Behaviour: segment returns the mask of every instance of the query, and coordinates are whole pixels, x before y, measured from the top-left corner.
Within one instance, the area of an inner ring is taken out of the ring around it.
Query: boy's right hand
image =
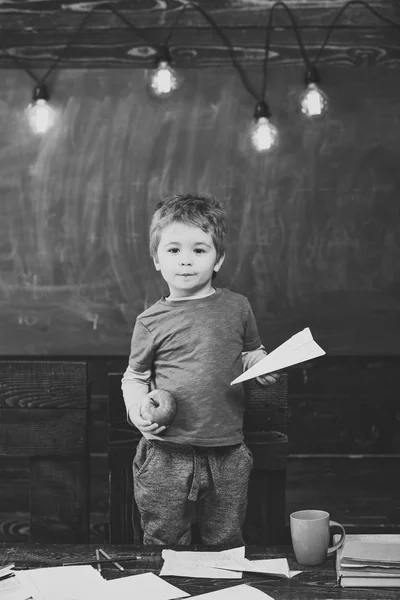
[[[129,411],[129,418],[134,425],[143,433],[150,433],[154,435],[158,435],[163,432],[167,428],[164,426],[159,427],[157,423],[153,423],[149,420],[146,420],[141,417],[137,408],[132,406]]]

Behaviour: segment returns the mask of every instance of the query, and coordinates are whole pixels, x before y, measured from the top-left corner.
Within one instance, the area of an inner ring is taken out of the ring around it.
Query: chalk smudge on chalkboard
[[[0,96],[1,128],[0,147],[0,325],[3,354],[126,354],[135,316],[167,291],[149,258],[147,233],[153,207],[165,195],[194,191],[214,193],[225,201],[229,219],[228,254],[217,283],[249,296],[263,336],[273,347],[303,326],[311,326],[326,351],[384,353],[396,351],[395,325],[399,322],[400,236],[397,224],[397,191],[400,186],[400,173],[397,167],[400,141],[392,128],[397,108],[397,90],[388,72],[372,68],[368,78],[362,70],[331,69],[333,79],[340,77],[341,85],[329,89],[330,113],[318,123],[308,124],[294,108],[302,76],[298,68],[276,69],[271,64],[270,104],[280,131],[281,145],[271,156],[253,154],[247,139],[253,105],[234,71],[226,69],[187,70],[183,87],[176,96],[162,103],[147,96],[142,70],[64,70],[58,74],[56,98],[62,116],[55,130],[42,139],[32,137],[20,117],[30,87],[23,72],[6,71]],[[250,76],[260,82],[259,72]]]

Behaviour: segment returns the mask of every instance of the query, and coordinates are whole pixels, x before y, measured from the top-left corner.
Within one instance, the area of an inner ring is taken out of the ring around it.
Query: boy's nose
[[[190,259],[186,258],[181,258],[180,263],[183,266],[190,266],[192,263]]]

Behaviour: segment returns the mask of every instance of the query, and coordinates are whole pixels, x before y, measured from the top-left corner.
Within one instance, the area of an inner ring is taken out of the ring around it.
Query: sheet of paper
[[[31,596],[30,591],[25,588],[23,584],[20,579],[16,576],[0,581],[0,596],[1,600],[28,600]]]
[[[76,566],[64,566],[33,569],[18,572],[17,576],[23,584],[25,588],[29,590],[35,600],[72,600],[87,600],[95,597],[105,591],[106,581],[96,569],[88,565],[80,565]]]
[[[188,564],[172,561],[165,561],[159,575],[162,576],[175,576],[199,578],[222,579],[242,579],[242,572],[203,566],[199,564]]]
[[[219,555],[227,555],[238,558],[244,557],[245,547],[218,552],[202,552],[184,551],[162,550],[162,556],[164,563],[160,572],[160,576],[170,575],[201,578],[230,579],[238,579],[242,578],[242,572],[238,571],[230,571],[225,568],[221,569],[213,567],[213,563]]]
[[[288,562],[286,558],[256,560],[252,561],[245,558],[237,558],[225,555],[224,557],[216,557],[211,566],[223,569],[229,569],[235,571],[261,573],[290,578],[290,574]],[[200,557],[199,562],[202,562]]]
[[[219,552],[202,552],[163,550],[162,555],[164,562],[160,575],[177,575],[190,574],[187,576],[200,577],[212,577],[214,573],[215,577],[223,577],[224,570],[229,572],[229,578],[234,577],[234,573],[250,572],[261,573],[287,578],[294,576],[297,572],[292,575],[286,558],[251,560],[245,558],[245,546]],[[217,575],[215,571],[223,571]]]
[[[190,598],[193,600],[266,600],[274,600],[271,596],[252,586],[245,584],[241,584],[236,586],[199,595]]]
[[[162,556],[164,560],[177,560],[182,561],[187,564],[214,566],[214,562],[218,560],[225,563],[230,560],[235,561],[241,560],[245,558],[245,546],[239,547],[223,551],[206,551],[202,552],[190,551],[184,551],[162,550]]]
[[[252,367],[231,382],[231,385],[243,382],[258,376],[270,373],[326,354],[326,353],[314,340],[309,328],[306,328],[290,338],[274,350]]]
[[[304,571],[298,570],[291,570],[290,573],[290,578],[294,577],[302,573]]]
[[[152,572],[142,574],[122,577],[112,580],[106,581],[106,591],[96,596],[96,600],[132,600],[136,598],[140,598],[152,600],[173,600],[188,597],[189,594],[165,581]]]

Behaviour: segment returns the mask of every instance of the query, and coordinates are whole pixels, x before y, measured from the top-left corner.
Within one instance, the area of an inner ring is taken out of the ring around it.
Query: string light
[[[300,97],[300,104],[302,113],[309,117],[318,117],[325,113],[328,107],[328,101],[327,96],[323,90],[318,85],[320,78],[318,72],[314,66],[311,71],[307,71],[305,78],[305,85],[306,87]]]
[[[80,33],[84,28],[92,15],[97,10],[106,8],[112,12],[150,46],[156,47],[148,38],[116,9],[110,4],[101,4],[93,7],[85,16],[61,52],[49,68],[43,77],[40,80],[20,59],[9,52],[2,43],[2,48],[6,54],[36,82],[31,102],[25,110],[30,126],[35,133],[44,134],[53,126],[56,120],[56,114],[54,110],[48,103],[49,97],[48,89],[45,84],[47,80],[66,54]]]
[[[55,121],[55,110],[48,104],[49,96],[46,86],[43,84],[39,84],[34,88],[32,101],[26,109],[29,123],[33,132],[39,134],[44,134],[52,127]]]
[[[190,0],[185,1],[162,46],[158,48],[147,38],[142,29],[138,28],[121,14],[112,4],[102,3],[93,7],[86,15],[61,52],[42,79],[38,79],[34,73],[16,56],[12,54],[5,47],[0,35],[0,41],[3,51],[20,67],[36,81],[32,101],[25,111],[33,130],[39,133],[45,133],[55,121],[55,112],[48,103],[49,95],[45,83],[49,76],[70,48],[75,38],[84,28],[88,20],[96,10],[110,10],[142,39],[157,51],[157,60],[155,69],[151,71],[148,81],[151,93],[158,97],[168,97],[182,84],[183,76],[171,66],[172,58],[168,43],[185,10],[192,9],[197,10],[215,30],[227,49],[233,66],[238,73],[245,88],[257,102],[251,129],[251,137],[254,148],[261,152],[271,149],[278,143],[278,130],[272,123],[269,108],[265,100],[266,90],[266,77],[274,10],[280,7],[284,9],[290,20],[306,67],[305,88],[300,96],[300,105],[302,113],[311,118],[322,116],[328,107],[328,98],[324,90],[319,86],[320,78],[316,66],[341,16],[349,7],[357,5],[367,9],[380,20],[392,26],[400,28],[400,23],[386,17],[370,6],[363,0],[350,0],[343,5],[328,28],[327,34],[312,63],[309,58],[301,38],[297,24],[292,12],[284,2],[280,1],[275,2],[270,9],[266,37],[263,68],[264,75],[261,95],[256,94],[243,68],[237,59],[234,47],[224,32],[207,12],[197,3]]]
[[[267,152],[277,145],[278,141],[278,130],[270,121],[270,112],[266,102],[262,101],[257,104],[254,113],[254,122],[251,128],[251,138],[254,148],[259,152]]]
[[[169,97],[180,85],[183,78],[171,67],[172,58],[168,48],[163,47],[157,60],[157,67],[151,72],[149,85],[153,94],[158,97]]]

